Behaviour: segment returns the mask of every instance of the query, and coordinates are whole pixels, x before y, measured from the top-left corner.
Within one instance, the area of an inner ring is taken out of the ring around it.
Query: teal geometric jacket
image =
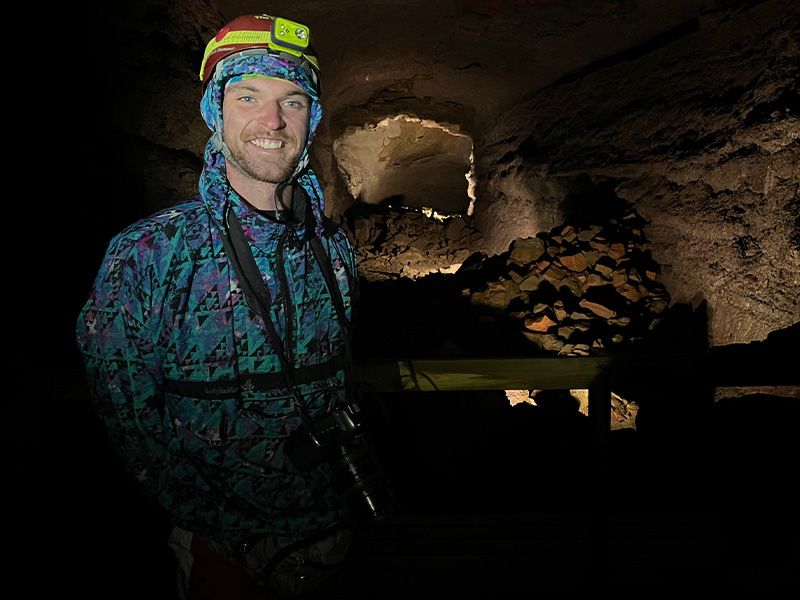
[[[321,239],[343,298],[347,318],[351,320],[357,280],[355,254],[346,234],[323,217],[322,192],[314,172],[305,166],[294,180],[307,204],[303,223],[289,226],[267,219],[251,208],[228,184],[218,141],[212,137],[206,149],[200,196],[136,222],[111,240],[87,302],[77,318],[77,337],[97,412],[126,467],[175,524],[210,540],[238,544],[257,534],[296,535],[322,528],[343,517],[343,503],[331,489],[329,468],[325,465],[300,473],[286,460],[282,443],[302,422],[281,376],[279,359],[266,334],[261,317],[249,307],[221,242],[228,210],[236,213],[272,299],[271,316],[290,362],[298,370],[298,389],[311,416],[321,414],[344,400],[346,324],[341,322],[308,239],[313,234]],[[233,65],[233,73],[279,72],[286,78],[292,63],[258,63],[258,57]],[[221,83],[209,86],[203,101],[205,121],[221,118]],[[309,142],[322,112],[315,97]]]

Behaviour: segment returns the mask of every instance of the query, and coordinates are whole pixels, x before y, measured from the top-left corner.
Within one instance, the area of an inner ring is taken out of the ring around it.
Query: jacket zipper
[[[288,280],[285,271],[284,248],[286,240],[291,232],[291,230],[288,226],[278,241],[276,270],[278,274],[279,283],[283,299],[285,314],[285,350],[288,362],[291,367],[294,367],[293,338],[294,308],[293,299],[289,293],[289,289]]]

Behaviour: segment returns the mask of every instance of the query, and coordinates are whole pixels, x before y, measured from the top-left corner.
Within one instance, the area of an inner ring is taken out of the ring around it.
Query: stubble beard
[[[244,174],[250,178],[263,183],[277,184],[287,180],[292,173],[299,160],[301,151],[293,140],[284,139],[286,145],[281,153],[274,156],[256,156],[257,149],[251,147],[247,141],[237,140],[238,144],[228,144],[232,156],[236,162],[235,166]]]

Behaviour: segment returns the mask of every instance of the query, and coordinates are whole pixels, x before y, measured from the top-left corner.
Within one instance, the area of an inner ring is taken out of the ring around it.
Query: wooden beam
[[[366,391],[429,391],[587,388],[609,364],[609,357],[548,357],[536,358],[439,359],[412,359],[392,361],[359,361],[355,363],[356,379]]]
[[[684,377],[689,385],[701,381],[714,385],[756,386],[761,385],[800,385],[800,369],[790,357],[767,354],[741,354],[712,352],[704,354],[660,355],[652,354],[576,357],[429,359],[356,360],[354,364],[355,376],[358,386],[365,391],[384,392],[482,390],[547,389],[590,389],[602,380],[602,385],[613,389],[615,383],[631,375],[640,379],[651,377],[655,383],[663,378]]]

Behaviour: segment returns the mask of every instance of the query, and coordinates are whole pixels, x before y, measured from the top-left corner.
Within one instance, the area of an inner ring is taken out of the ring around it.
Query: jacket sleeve
[[[110,438],[112,445],[131,474],[150,492],[156,493],[157,479],[165,458],[167,441],[162,423],[163,408],[161,368],[156,344],[160,311],[158,302],[154,302],[155,281],[152,254],[145,236],[123,232],[110,243],[87,302],[79,314],[76,331],[79,348],[83,357],[90,390],[98,415]]]

